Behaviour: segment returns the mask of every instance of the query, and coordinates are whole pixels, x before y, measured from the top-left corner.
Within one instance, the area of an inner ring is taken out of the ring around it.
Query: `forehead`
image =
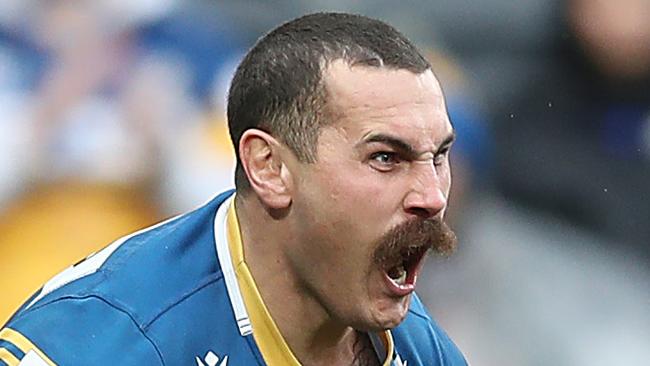
[[[328,111],[332,119],[331,126],[345,133],[346,137],[352,140],[358,140],[369,134],[376,133],[388,133],[399,136],[425,149],[445,138],[453,131],[448,118],[442,90],[431,69],[419,74],[404,70],[397,70],[379,67],[351,66],[342,61],[336,61],[329,66],[325,73],[324,78],[328,94]]]

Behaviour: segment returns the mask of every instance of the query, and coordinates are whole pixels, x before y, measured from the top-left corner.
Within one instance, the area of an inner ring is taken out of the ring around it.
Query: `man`
[[[450,253],[456,238],[443,222],[450,185],[449,151],[455,135],[446,113],[443,95],[428,63],[411,43],[389,25],[353,14],[311,14],[284,24],[260,40],[241,63],[231,85],[228,104],[229,127],[238,155],[236,178],[237,193],[226,192],[199,209],[120,240],[52,279],[18,312],[0,334],[0,357],[7,365],[87,365],[91,364],[148,365],[466,365],[464,358],[444,332],[432,321],[413,291],[426,252]]]

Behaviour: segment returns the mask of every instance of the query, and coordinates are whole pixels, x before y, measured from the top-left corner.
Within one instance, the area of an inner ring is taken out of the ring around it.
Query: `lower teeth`
[[[389,271],[389,277],[396,283],[401,285],[405,283],[407,275],[407,271],[405,270],[403,265],[400,265],[395,267]]]

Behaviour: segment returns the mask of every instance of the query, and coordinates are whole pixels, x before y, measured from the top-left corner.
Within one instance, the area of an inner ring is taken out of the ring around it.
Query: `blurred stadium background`
[[[420,295],[474,365],[650,365],[650,136],[650,2],[646,0],[394,1],[214,1],[144,0],[138,1],[2,0],[0,12],[0,324],[49,277],[120,236],[200,204],[232,184],[233,155],[224,118],[224,100],[229,79],[240,57],[263,32],[292,17],[319,10],[349,11],[386,19],[425,49],[446,91],[450,114],[460,137],[453,153],[454,179],[450,216],[460,238],[460,251],[450,259],[430,261],[420,284]]]

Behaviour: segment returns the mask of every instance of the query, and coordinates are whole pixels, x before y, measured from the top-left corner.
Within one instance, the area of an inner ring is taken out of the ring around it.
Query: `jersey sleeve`
[[[96,296],[60,299],[27,310],[12,319],[0,332],[0,366],[13,366],[94,365],[164,365],[158,349],[129,313],[125,312]]]

